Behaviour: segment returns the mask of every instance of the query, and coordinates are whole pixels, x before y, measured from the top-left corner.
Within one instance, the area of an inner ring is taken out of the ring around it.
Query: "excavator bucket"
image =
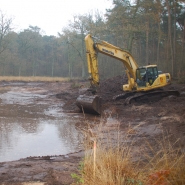
[[[79,107],[82,112],[84,112],[94,114],[101,114],[101,100],[100,96],[95,95],[95,96],[80,95],[77,99],[76,101],[76,105]]]

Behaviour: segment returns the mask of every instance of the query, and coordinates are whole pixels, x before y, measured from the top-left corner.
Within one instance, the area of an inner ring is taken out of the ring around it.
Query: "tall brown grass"
[[[146,142],[145,146],[148,150],[137,151],[137,156],[136,153],[135,144],[132,142],[127,142],[130,144],[121,144],[119,136],[116,142],[116,144],[111,142],[109,138],[104,142],[102,142],[102,138],[97,137],[92,140],[86,140],[86,145],[85,156],[81,164],[81,167],[79,171],[79,175],[76,175],[77,179],[77,184],[92,185],[181,185],[185,184],[185,155],[180,149],[170,143],[166,137],[161,141],[156,141],[155,150],[151,142]],[[91,143],[92,150],[89,150],[89,143]],[[94,145],[92,144],[94,141]]]
[[[31,81],[29,82],[39,81],[54,82],[58,81],[59,82],[69,81],[70,80],[69,78],[57,77],[50,77],[34,76],[0,76],[0,81],[23,81],[27,82]]]

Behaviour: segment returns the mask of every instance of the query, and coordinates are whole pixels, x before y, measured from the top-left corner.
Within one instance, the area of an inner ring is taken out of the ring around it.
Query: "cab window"
[[[151,68],[147,68],[146,74],[146,78],[148,79],[146,79],[151,86],[155,80],[158,76],[158,72],[157,67],[149,67]]]
[[[146,68],[140,68],[136,70],[136,81],[138,86],[143,87],[141,86],[146,86],[146,81],[142,80],[144,79],[144,75],[146,74]]]

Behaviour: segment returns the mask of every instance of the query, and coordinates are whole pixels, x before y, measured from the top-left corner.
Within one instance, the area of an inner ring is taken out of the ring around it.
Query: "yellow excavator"
[[[166,96],[173,95],[178,96],[180,92],[173,90],[169,90],[167,91],[161,90],[161,88],[170,84],[171,84],[171,77],[169,73],[164,73],[160,74],[158,70],[157,65],[153,65],[141,66],[139,67],[133,56],[128,52],[105,41],[99,40],[89,34],[85,37],[86,51],[88,68],[88,72],[90,75],[89,79],[91,85],[90,90],[95,94],[96,90],[99,88],[100,84],[99,72],[98,67],[98,61],[97,56],[98,52],[107,55],[120,61],[124,64],[128,80],[128,84],[123,84],[123,94],[113,97],[114,100],[118,100],[122,98],[126,98],[125,103],[128,104],[133,100],[136,101],[145,97],[149,97],[158,95],[162,96]],[[76,99],[76,104],[81,110],[85,112],[96,113],[101,114],[101,97],[97,95],[81,95]]]

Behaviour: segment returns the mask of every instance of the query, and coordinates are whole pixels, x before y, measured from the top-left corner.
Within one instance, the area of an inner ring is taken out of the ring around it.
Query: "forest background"
[[[43,35],[39,25],[31,25],[26,29],[18,33],[12,28],[13,20],[6,15],[0,10],[0,76],[49,76],[53,77],[88,78],[87,69],[84,37],[89,33],[95,37],[108,42],[131,52],[139,65],[140,66],[148,64],[157,64],[159,70],[171,73],[172,77],[180,79],[185,78],[185,0],[137,0],[133,3],[128,0],[112,0],[112,9],[107,9],[105,16],[98,12],[74,16],[72,21],[56,36]],[[122,63],[102,54],[98,54],[99,66],[101,79],[109,78],[118,75],[125,75],[125,70]]]

